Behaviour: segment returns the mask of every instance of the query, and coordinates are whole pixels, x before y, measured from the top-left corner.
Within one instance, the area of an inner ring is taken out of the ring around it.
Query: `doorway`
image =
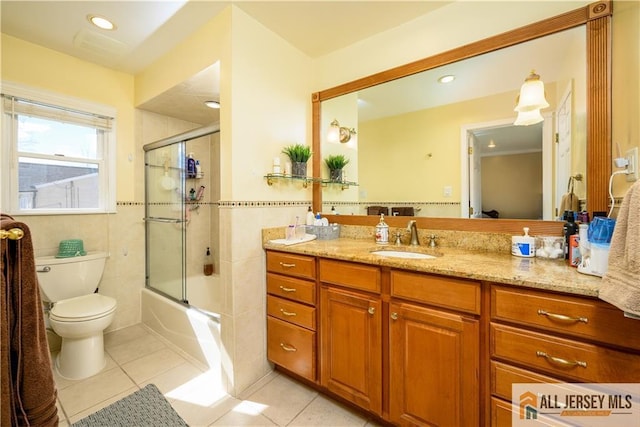
[[[461,218],[495,218],[540,219],[548,220],[552,218],[552,190],[553,138],[552,113],[544,114],[545,120],[539,124],[527,126],[513,126],[513,117],[490,122],[465,125],[461,129],[461,169],[462,173],[461,210]]]

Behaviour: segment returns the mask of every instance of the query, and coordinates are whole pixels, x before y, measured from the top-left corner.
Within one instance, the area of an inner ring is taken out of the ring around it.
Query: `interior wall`
[[[482,181],[482,211],[488,211],[495,210],[499,212],[500,218],[526,219],[542,219],[542,152],[496,156],[486,156],[481,159]]]

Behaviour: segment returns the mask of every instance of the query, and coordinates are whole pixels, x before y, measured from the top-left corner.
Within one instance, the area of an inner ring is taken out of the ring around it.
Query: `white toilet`
[[[103,332],[113,321],[116,308],[116,299],[98,294],[97,289],[103,273],[106,259],[108,255],[106,252],[89,252],[88,255],[63,258],[57,258],[53,256],[39,257],[35,259],[39,285],[44,300],[53,304],[48,317],[51,327],[62,339],[60,351],[55,364],[59,374],[66,378],[76,380],[86,378],[96,374],[104,368],[105,362],[103,339]]]

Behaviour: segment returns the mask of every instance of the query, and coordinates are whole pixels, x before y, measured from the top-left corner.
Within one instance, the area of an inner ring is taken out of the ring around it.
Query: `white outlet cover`
[[[634,148],[627,150],[625,158],[629,161],[627,167],[630,172],[626,176],[626,180],[630,182],[636,181],[638,178],[638,147],[634,147]]]

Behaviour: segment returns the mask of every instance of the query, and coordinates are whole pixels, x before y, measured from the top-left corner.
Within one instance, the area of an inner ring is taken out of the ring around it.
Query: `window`
[[[2,167],[3,192],[2,197],[3,209],[15,214],[58,214],[110,212],[115,210],[115,114],[111,108],[10,85],[3,84],[2,103],[2,144],[3,148]]]

